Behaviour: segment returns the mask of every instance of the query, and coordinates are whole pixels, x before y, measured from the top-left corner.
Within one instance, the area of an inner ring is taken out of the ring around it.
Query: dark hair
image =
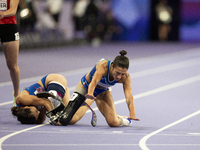
[[[30,108],[18,107],[12,107],[11,110],[13,115],[17,117],[17,120],[21,122],[23,124],[33,124],[37,121],[36,120],[35,116],[31,113]]]
[[[118,56],[114,59],[113,64],[113,66],[114,68],[118,66],[119,67],[128,69],[129,67],[129,60],[125,55],[128,53],[124,50],[122,50],[118,53],[120,53],[120,56]]]

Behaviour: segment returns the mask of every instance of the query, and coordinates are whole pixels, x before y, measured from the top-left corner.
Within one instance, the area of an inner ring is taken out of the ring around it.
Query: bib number
[[[0,11],[6,11],[7,9],[7,0],[0,0]]]

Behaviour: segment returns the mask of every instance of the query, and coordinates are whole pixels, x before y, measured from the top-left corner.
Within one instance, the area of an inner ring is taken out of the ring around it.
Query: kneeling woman
[[[46,111],[50,111],[52,110],[59,105],[59,101],[54,99],[55,98],[48,97],[48,99],[46,98],[39,98],[35,95],[39,92],[47,91],[52,94],[59,97],[61,99],[65,106],[69,103],[70,95],[69,90],[67,86],[67,81],[65,77],[61,75],[57,74],[50,74],[48,75],[43,77],[41,80],[22,91],[16,98],[16,105],[14,105],[11,109],[13,115],[17,117],[18,121],[19,121],[23,124],[39,124],[43,123],[46,119]]]
[[[69,103],[65,109],[59,120],[62,125],[74,124],[82,118],[86,111],[86,109],[83,109],[81,103],[87,98],[86,102],[89,106],[95,101],[98,108],[105,118],[109,126],[113,127],[117,127],[121,125],[124,126],[130,126],[132,120],[139,121],[135,114],[134,98],[133,98],[131,86],[131,79],[129,73],[127,72],[129,67],[129,59],[125,55],[128,53],[124,50],[120,51],[120,56],[117,56],[113,62],[112,61],[103,59],[98,62],[91,71],[84,76],[78,84],[73,94],[73,98]],[[127,105],[129,110],[129,117],[118,116],[116,110],[112,96],[112,92],[109,88],[117,83],[121,83],[123,86],[125,96]]]

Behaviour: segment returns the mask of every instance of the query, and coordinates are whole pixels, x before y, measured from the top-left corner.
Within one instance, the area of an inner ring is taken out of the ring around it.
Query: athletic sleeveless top
[[[102,77],[102,79],[100,81],[97,85],[104,88],[109,88],[107,87],[113,86],[117,83],[119,82],[114,80],[113,81],[109,81],[109,71],[112,61],[108,60],[107,61],[107,67],[108,71],[106,75]],[[89,74],[89,78],[91,82],[93,75],[94,77],[94,74],[96,71],[96,64]],[[102,61],[106,59],[104,59],[99,60]]]
[[[17,23],[16,19],[16,15],[8,17],[4,17],[3,19],[0,19],[0,24],[16,24]],[[0,0],[0,11],[8,11],[6,10],[10,9],[10,0]]]
[[[42,88],[41,85],[40,85],[37,83],[36,83],[24,89],[31,95],[36,95],[37,91],[37,89]],[[43,90],[46,91],[47,90],[45,86],[46,77],[49,75],[45,75],[47,76],[44,76],[41,80],[42,83],[44,88]],[[17,107],[23,107],[23,105],[21,105],[17,103],[16,102]],[[40,107],[38,106],[34,106],[39,110],[40,110]]]

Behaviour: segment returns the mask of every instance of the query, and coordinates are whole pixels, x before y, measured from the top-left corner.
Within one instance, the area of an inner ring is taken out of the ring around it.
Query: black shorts
[[[16,24],[1,24],[0,27],[0,39],[2,43],[5,42],[7,42],[19,40],[19,35],[18,28]]]

